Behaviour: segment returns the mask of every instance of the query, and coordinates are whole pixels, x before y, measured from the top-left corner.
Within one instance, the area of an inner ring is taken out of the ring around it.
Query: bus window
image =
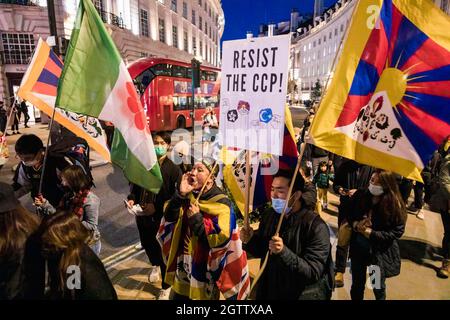
[[[173,107],[174,111],[178,111],[185,110],[189,109],[190,107],[188,103],[188,98],[186,97],[178,97],[174,96],[173,99]]]
[[[201,80],[207,80],[207,78],[206,71],[201,71],[201,77],[200,75]]]
[[[173,65],[172,68],[172,76],[175,77],[186,78],[187,76],[187,68],[181,66]]]
[[[206,72],[206,77],[207,79],[205,80],[212,81],[216,81],[217,79],[217,73],[215,72],[208,72],[210,71]]]
[[[150,69],[147,69],[137,77],[134,79],[134,83],[140,95],[143,95],[145,91],[153,79],[154,79],[155,75]]]
[[[155,75],[158,76],[171,76],[172,72],[171,73],[172,65],[168,64],[157,64],[159,65],[154,66],[151,68]]]

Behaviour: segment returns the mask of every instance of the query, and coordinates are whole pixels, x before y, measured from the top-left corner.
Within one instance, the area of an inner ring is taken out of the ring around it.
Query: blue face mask
[[[281,214],[284,208],[286,201],[285,199],[272,198],[272,207],[276,213]],[[292,209],[292,207],[287,207],[285,213],[288,214]]]

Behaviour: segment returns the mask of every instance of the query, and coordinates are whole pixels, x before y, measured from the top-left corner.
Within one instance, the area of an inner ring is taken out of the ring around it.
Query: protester
[[[19,126],[21,115],[20,106],[16,103],[15,102],[12,106],[12,120],[13,122],[11,128],[13,136],[15,134],[21,134],[21,132],[19,130]]]
[[[203,130],[203,143],[204,155],[208,155],[210,143],[214,142],[216,134],[217,134],[218,124],[217,118],[212,107],[206,107],[205,112],[203,116],[203,122],[202,126]]]
[[[17,199],[30,192],[33,200],[38,196],[40,183],[43,167],[45,149],[40,138],[32,134],[20,136],[15,145],[15,149],[17,156],[21,161],[16,170],[13,186]],[[57,207],[61,199],[64,194],[59,176],[61,171],[66,167],[70,165],[63,157],[55,157],[49,153],[47,160],[42,186],[42,196],[49,201],[53,207]]]
[[[6,134],[7,120],[7,112],[4,107],[4,102],[2,101],[0,101],[0,131],[2,134]]]
[[[368,190],[357,190],[351,199],[352,209],[348,219],[353,229],[350,244],[350,250],[352,277],[351,300],[363,300],[366,283],[367,266],[375,266],[371,279],[376,280],[372,284],[376,300],[386,300],[386,288],[385,279],[395,276],[400,275],[401,259],[398,241],[405,231],[406,218],[406,209],[397,185],[395,174],[377,169],[372,175]]]
[[[248,268],[245,253],[239,256],[240,264],[232,266],[233,277],[229,274],[230,270],[214,261],[224,261],[229,253],[234,255],[241,250],[240,243],[231,237],[236,231],[236,219],[231,202],[223,191],[219,189],[215,183],[215,176],[219,170],[212,159],[204,158],[200,161],[196,162],[191,172],[183,175],[181,182],[164,211],[164,215],[158,236],[167,264],[167,272],[164,281],[172,286],[172,299],[177,300],[197,299],[204,300],[219,300],[219,290],[223,290],[223,282],[218,282],[219,278],[223,278],[224,273],[230,277],[228,281],[236,279],[236,275],[243,275],[237,277],[238,284],[248,278],[248,272],[242,273],[242,267]],[[239,246],[229,251],[231,244]],[[203,193],[199,193],[204,186]],[[199,202],[195,201],[199,196]]]
[[[14,195],[13,189],[7,184],[0,182],[0,300],[5,300],[39,298],[43,292],[44,286],[44,264],[40,256],[37,242],[35,241],[34,234],[39,225],[38,218],[22,207]]]
[[[423,196],[424,192],[424,184],[420,182],[416,181],[413,181],[412,184],[413,184],[414,198],[414,202],[406,209],[411,212],[415,214],[416,214],[417,218],[421,220],[424,220],[425,216],[424,215],[424,211],[422,210],[424,202]],[[422,177],[423,179],[423,174]]]
[[[100,204],[100,200],[92,191],[92,182],[84,172],[80,166],[74,165],[65,168],[61,173],[61,183],[65,191],[65,193],[61,200],[60,204],[55,208],[42,196],[37,196],[34,203],[36,206],[41,208],[49,214],[54,214],[57,210],[63,210],[73,214],[78,217],[84,226],[89,232],[91,236],[92,244],[91,248],[98,256],[100,255],[101,247],[100,233],[98,229],[98,223]]]
[[[317,186],[318,194],[318,198],[321,203],[323,211],[324,210],[326,210],[328,205],[328,200],[327,196],[328,192],[328,189],[330,185],[330,181],[334,181],[334,174],[329,172],[331,171],[330,170],[325,161],[322,161],[319,166],[319,170],[316,174],[313,181],[316,186]]]
[[[20,105],[20,111],[24,116],[24,124],[25,128],[29,128],[28,123],[30,117],[28,113],[28,108],[26,102],[26,100],[22,100],[21,104]]]
[[[190,146],[186,141],[182,140],[175,144],[175,145],[172,150],[172,154],[171,154],[170,158],[174,163],[178,165],[182,173],[183,174],[191,171],[193,166],[194,160],[194,158],[190,155],[191,153],[190,149],[192,148]]]
[[[450,272],[450,136],[447,136],[442,145],[439,149],[439,153],[441,157],[439,167],[438,184],[438,188],[435,195],[431,198],[432,205],[440,212],[444,229],[444,234],[442,242],[442,254],[443,256],[442,265],[438,272],[438,277],[448,279]]]
[[[181,180],[181,170],[167,156],[167,152],[171,142],[170,134],[166,132],[162,132],[153,135],[153,141],[163,180],[163,183],[158,194],[155,194],[135,184],[131,184],[131,191],[128,197],[128,205],[132,207],[136,204],[140,205],[144,211],[136,215],[136,222],[138,229],[141,243],[146,252],[148,258],[152,265],[150,268],[149,278],[149,282],[156,282],[165,277],[166,270],[161,252],[161,248],[156,238],[157,234],[163,214],[164,203],[172,198]],[[162,281],[162,289],[159,293],[157,298],[160,300],[167,299],[170,293],[170,286]]]
[[[63,211],[49,217],[44,221],[41,227],[41,238],[43,254],[47,261],[49,280],[49,291],[45,296],[50,299],[79,300],[113,300],[117,299],[117,295],[105,269],[98,257],[88,246],[91,237],[87,229],[83,226],[78,217],[70,212]]]
[[[297,175],[291,197],[287,199],[289,187],[293,176],[293,172],[280,169],[273,179],[271,189],[272,207],[262,213],[262,219],[256,232],[251,228],[242,228],[240,234],[242,240],[245,244],[244,249],[256,257],[264,259],[266,252],[270,250],[267,266],[258,284],[256,295],[256,300],[269,300],[273,299],[292,300],[296,299],[327,300],[331,298],[333,277],[333,271],[329,230],[325,222],[310,209],[305,207],[302,195],[304,191],[304,181],[301,175]],[[286,216],[280,230],[280,236],[275,234],[278,222],[287,200]]]
[[[333,186],[334,192],[340,196],[340,203],[338,207],[338,243],[336,247],[336,277],[335,279],[337,287],[344,287],[344,275],[346,268],[348,256],[348,244],[346,240],[349,228],[347,219],[352,209],[350,202],[350,200],[354,193],[359,189],[367,189],[373,169],[371,167],[361,165],[350,159],[343,159],[339,168],[335,174],[335,178]]]

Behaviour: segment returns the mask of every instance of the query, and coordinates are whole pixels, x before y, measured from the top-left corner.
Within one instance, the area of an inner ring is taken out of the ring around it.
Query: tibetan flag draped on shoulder
[[[176,293],[194,300],[207,300],[215,298],[213,288],[216,286],[226,299],[235,300],[244,300],[250,292],[250,280],[246,253],[242,248],[242,243],[240,239],[234,211],[228,198],[223,193],[218,193],[207,199],[201,199],[198,203],[202,217],[207,245],[198,238],[191,228],[186,213],[187,207],[183,206],[180,210],[178,219],[172,222],[168,221],[163,217],[156,237],[162,248],[162,253],[166,267],[166,275],[164,281],[169,284]],[[194,203],[195,199],[191,194],[189,203]]]
[[[313,123],[310,134],[315,145],[329,151],[364,164],[395,172],[414,180],[421,181],[420,172],[429,161],[432,154],[450,131],[450,18],[429,0],[361,0],[357,5],[345,45],[333,78]],[[376,9],[377,16],[368,15],[368,8]]]
[[[292,170],[296,167],[298,156],[298,152],[295,140],[295,136],[292,123],[291,113],[288,107],[285,108],[285,123],[283,141],[283,152],[280,157],[269,154],[252,153],[251,180],[256,182],[251,184],[250,195],[250,212],[270,201],[270,192],[273,176],[279,169]],[[246,150],[223,150],[222,159],[225,165],[223,170],[224,180],[232,195],[237,206],[242,213],[244,213],[245,203],[245,172]]]
[[[51,49],[47,43],[40,38],[31,62],[23,78],[17,94],[21,98],[29,102],[34,106],[51,117],[54,109],[56,100],[58,83],[63,67],[63,63],[55,53]],[[110,153],[106,143],[106,137],[98,119],[76,114],[72,112],[56,109],[54,120],[78,136],[86,140],[90,147],[97,151],[105,160],[110,161]]]
[[[150,191],[158,193],[162,179],[150,132],[142,105],[127,69],[94,6],[90,0],[81,0],[78,11],[58,89],[57,106],[63,109],[92,116],[103,120],[112,122],[116,128],[111,149],[111,161],[121,167],[129,181],[139,185]]]

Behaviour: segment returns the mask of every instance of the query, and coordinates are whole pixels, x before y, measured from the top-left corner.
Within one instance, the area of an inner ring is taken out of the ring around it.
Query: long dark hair
[[[62,211],[50,217],[43,223],[42,228],[41,238],[44,255],[51,256],[55,256],[59,258],[58,272],[56,276],[51,274],[50,280],[51,286],[61,292],[65,292],[65,286],[67,278],[67,271],[69,266],[73,265],[81,267],[82,262],[80,256],[82,248],[91,240],[89,232],[82,224],[77,216],[69,212]]]
[[[381,197],[380,208],[380,213],[384,222],[389,225],[395,225],[402,224],[406,223],[407,215],[406,207],[399,190],[395,174],[393,172],[381,170],[376,170],[373,174],[378,174],[380,183],[383,188],[384,193]]]
[[[39,220],[36,215],[27,211],[23,206],[19,205],[18,207],[10,211],[0,213],[0,261],[8,261],[15,260],[24,250],[27,240],[38,228],[39,224]]]

